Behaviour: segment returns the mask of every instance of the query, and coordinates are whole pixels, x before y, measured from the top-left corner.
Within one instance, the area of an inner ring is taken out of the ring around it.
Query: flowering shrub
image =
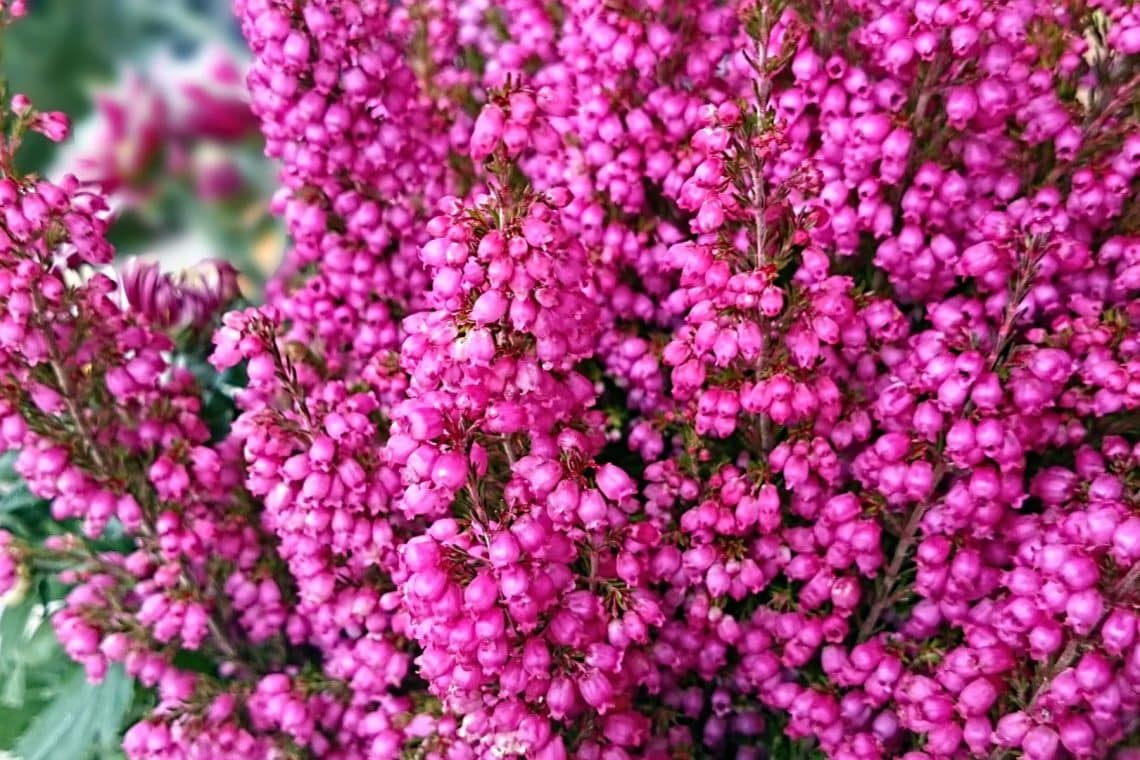
[[[272,202],[293,244],[263,306],[223,314],[209,356],[216,371],[245,374],[228,413],[207,413],[201,376],[187,364],[232,292],[228,273],[190,285],[135,269],[120,292],[97,268],[111,259],[102,197],[71,179],[57,184],[13,174],[9,158],[27,129],[62,138],[66,121],[15,99],[7,118],[0,245],[0,443],[19,452],[16,468],[70,530],[38,546],[4,534],[0,586],[15,586],[44,562],[66,562],[70,595],[53,620],[61,642],[94,680],[116,662],[158,695],[156,708],[123,739],[130,758],[785,758],[1104,757],[1134,741],[1140,713],[1140,214],[1133,185],[1140,166],[1140,11],[1125,3],[1033,0],[484,2],[465,0],[236,0],[255,59],[247,84],[283,186]],[[93,549],[111,526],[133,539],[128,551]]]

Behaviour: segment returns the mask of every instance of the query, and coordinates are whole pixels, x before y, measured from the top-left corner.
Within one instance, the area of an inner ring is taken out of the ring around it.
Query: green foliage
[[[119,665],[113,666],[100,684],[88,684],[84,669],[69,658],[56,639],[50,615],[59,607],[68,589],[53,576],[58,567],[48,558],[38,556],[27,564],[31,574],[25,595],[0,608],[0,757],[13,756],[22,760],[106,760],[123,757],[118,748],[124,728],[142,715],[154,698],[148,690],[138,690]],[[61,523],[51,519],[49,503],[34,496],[14,470],[15,453],[0,455],[0,525],[34,550],[48,537],[66,531],[78,535],[80,527],[72,521]],[[217,407],[208,420],[218,436],[224,434],[233,415],[231,383],[243,381],[240,369],[221,376],[205,363],[200,351],[182,355],[202,381],[207,408]],[[101,538],[87,543],[94,550],[129,551],[131,542],[113,519]],[[181,653],[175,661],[180,667],[201,672],[216,672],[216,663],[205,661],[195,653]]]
[[[133,681],[116,665],[101,683],[95,685],[89,684],[82,669],[74,668],[53,700],[37,713],[15,744],[15,754],[23,760],[51,760],[58,758],[108,758],[118,756],[119,727],[131,704],[133,691]]]
[[[120,757],[117,749],[124,720],[133,703],[134,687],[131,680],[118,665],[111,668],[102,683],[88,684],[84,670],[69,659],[59,646],[49,617],[44,615],[45,605],[38,594],[30,594],[19,603],[0,610],[0,748],[24,760],[97,759]]]
[[[138,701],[150,698],[144,691],[136,696],[133,682],[118,665],[111,668],[102,684],[88,684],[84,670],[67,656],[56,639],[50,613],[57,608],[67,589],[42,568],[33,569],[27,591],[21,599],[11,599],[8,607],[0,607],[0,750],[23,760],[102,760],[121,757],[118,747],[126,719]],[[13,470],[14,454],[0,456],[0,526],[34,548],[47,537],[60,531],[62,526],[51,519],[48,504],[32,495]]]
[[[45,502],[32,495],[14,469],[16,454],[11,452],[0,456],[0,528],[8,531],[17,537],[26,541],[35,541],[58,532],[58,526],[51,518]]]

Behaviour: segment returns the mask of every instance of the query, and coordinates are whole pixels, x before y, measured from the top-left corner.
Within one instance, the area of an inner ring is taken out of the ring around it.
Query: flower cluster
[[[224,314],[212,334],[211,364],[220,372],[245,369],[231,425],[207,426],[203,392],[169,333],[178,327],[208,334],[233,291],[225,282],[204,290],[140,268],[124,281],[125,299],[89,266],[107,261],[104,204],[74,181],[53,184],[3,171],[0,249],[0,438],[33,491],[94,539],[114,520],[133,541],[132,552],[100,552],[76,535],[39,547],[0,537],[0,592],[44,556],[72,561],[73,591],[54,622],[66,649],[96,680],[113,661],[159,693],[159,706],[125,736],[130,758],[289,757],[360,759],[791,757],[815,751],[836,760],[1105,757],[1137,740],[1140,721],[1140,217],[1134,183],[1140,171],[1140,16],[1127,2],[631,0],[627,2],[236,0],[255,59],[247,83],[283,187],[272,201],[293,241],[264,305]],[[14,101],[7,157],[26,128],[61,137],[62,119]],[[174,663],[180,650],[198,650],[217,672],[184,671]]]
[[[144,316],[150,324],[163,328],[190,327],[201,329],[210,325],[214,317],[240,295],[237,270],[227,262],[218,260],[206,260],[185,271],[174,274],[163,272],[157,263],[131,259],[124,265],[120,274],[122,292],[129,309]]]

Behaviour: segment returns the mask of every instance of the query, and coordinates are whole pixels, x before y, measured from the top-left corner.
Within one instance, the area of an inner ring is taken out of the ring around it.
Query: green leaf
[[[119,665],[114,665],[108,672],[106,679],[100,686],[99,711],[96,722],[96,745],[100,750],[109,751],[119,746],[122,724],[133,699],[134,682]]]
[[[48,760],[54,757],[82,758],[94,735],[93,723],[95,702],[92,698],[92,688],[87,682],[83,669],[76,668],[59,695],[34,719],[17,742],[15,750],[22,760]]]
[[[214,676],[218,671],[218,665],[201,651],[180,649],[175,654],[172,661],[177,668],[207,675]]]
[[[0,703],[9,707],[19,707],[23,705],[25,700],[27,682],[25,665],[18,661],[11,670],[5,673],[3,690],[0,694]]]
[[[35,599],[28,595],[19,604],[0,609],[0,668],[9,657],[15,657],[15,653],[21,650],[25,640],[25,634],[28,620],[36,603]]]
[[[40,505],[44,501],[30,492],[22,478],[15,472],[14,465],[16,457],[16,452],[9,452],[0,457],[0,515]]]
[[[15,472],[14,465],[18,454],[14,451],[10,451],[0,455],[0,483],[11,482],[19,482],[21,477]]]
[[[29,725],[15,745],[15,753],[23,760],[55,760],[59,758],[87,758],[94,750],[112,746],[117,742],[122,721],[133,692],[133,684],[120,667],[116,666],[110,669],[104,681],[96,685],[89,684],[82,668],[76,668],[61,689],[58,695]]]
[[[40,701],[29,698],[19,708],[8,708],[0,706],[0,757],[4,757],[4,752],[10,751],[24,728],[28,725],[42,705]]]
[[[37,506],[43,501],[32,494],[26,487],[20,486],[4,494],[0,499],[0,512],[11,512]]]
[[[39,624],[27,640],[24,645],[21,657],[22,661],[29,665],[36,666],[46,662],[61,651],[50,617],[45,617]]]

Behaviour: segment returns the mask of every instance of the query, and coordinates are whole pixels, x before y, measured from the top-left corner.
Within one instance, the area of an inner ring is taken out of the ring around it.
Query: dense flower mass
[[[56,184],[15,173],[10,158],[27,129],[61,140],[67,120],[12,99],[0,161],[0,447],[19,450],[18,472],[76,531],[35,547],[0,533],[0,593],[42,559],[69,560],[72,591],[54,623],[67,652],[97,680],[114,661],[158,694],[157,708],[124,737],[131,759],[640,758],[1103,758],[1140,741],[1140,124],[1140,10],[1118,0],[685,0],[508,0],[235,0],[255,60],[247,82],[269,153],[283,168],[274,202],[293,243],[264,305],[219,315],[235,295],[229,271],[191,284],[141,267],[122,277],[124,292],[95,268],[112,260],[102,196],[71,178]],[[231,425],[208,419],[200,374],[188,369],[186,332],[212,331],[213,368],[245,370]],[[112,522],[134,541],[129,553],[90,549]],[[183,651],[196,650],[211,668],[184,668]]]

